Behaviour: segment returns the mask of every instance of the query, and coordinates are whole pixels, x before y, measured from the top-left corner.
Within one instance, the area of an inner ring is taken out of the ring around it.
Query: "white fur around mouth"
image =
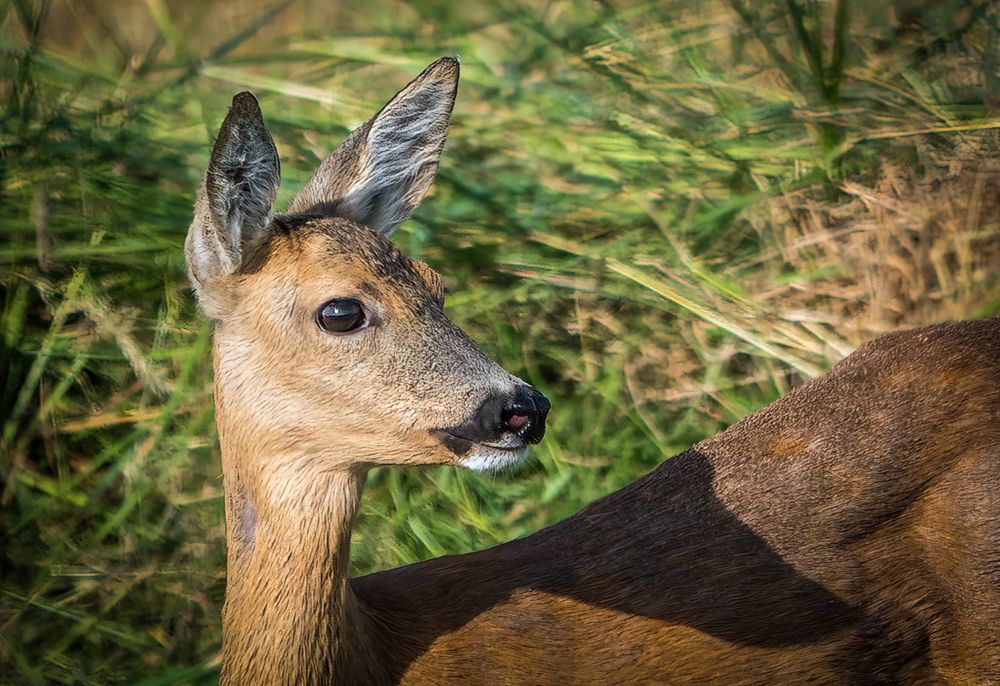
[[[521,463],[527,454],[527,446],[512,448],[504,448],[482,444],[475,444],[469,452],[461,461],[462,466],[477,472],[491,472],[513,467]]]

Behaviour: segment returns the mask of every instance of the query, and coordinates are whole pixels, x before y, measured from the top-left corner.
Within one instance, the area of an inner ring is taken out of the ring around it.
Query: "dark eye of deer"
[[[320,327],[324,330],[331,333],[346,333],[354,331],[364,326],[366,322],[366,314],[360,302],[353,299],[335,299],[325,304],[317,314],[317,320]]]

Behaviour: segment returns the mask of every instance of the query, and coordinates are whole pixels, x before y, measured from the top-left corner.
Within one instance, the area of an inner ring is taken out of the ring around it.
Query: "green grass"
[[[557,521],[820,372],[861,341],[891,328],[1000,311],[1000,137],[1000,11],[988,0],[917,2],[689,1],[634,3],[552,2],[359,4],[149,1],[122,4],[0,1],[3,58],[0,190],[2,317],[0,400],[0,683],[209,683],[214,680],[224,576],[221,482],[211,394],[211,328],[196,311],[185,277],[182,246],[195,191],[232,93],[254,89],[282,155],[284,204],[328,151],[434,57],[461,54],[463,74],[454,124],[434,192],[395,240],[446,277],[451,315],[503,365],[548,393],[554,404],[548,436],[518,473],[484,477],[451,469],[374,471],[354,536],[353,567],[358,574],[433,556],[482,548]]]

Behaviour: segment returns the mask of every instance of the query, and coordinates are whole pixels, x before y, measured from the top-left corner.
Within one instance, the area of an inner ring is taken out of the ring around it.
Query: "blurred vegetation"
[[[282,155],[285,203],[325,154],[428,62],[443,54],[460,54],[464,70],[454,124],[434,193],[396,238],[404,248],[445,274],[451,315],[509,369],[543,389],[555,402],[549,435],[518,474],[489,477],[449,470],[377,470],[371,476],[352,550],[355,573],[492,545],[560,519],[806,380],[881,331],[948,318],[984,316],[1000,310],[1000,70],[1000,9],[989,0],[830,0],[395,2],[355,3],[150,0],[132,3],[7,0],[0,2],[3,59],[0,182],[2,338],[0,342],[0,683],[209,683],[214,681],[224,577],[223,508],[211,393],[210,326],[197,314],[185,279],[182,244],[196,187],[233,92],[255,90]]]

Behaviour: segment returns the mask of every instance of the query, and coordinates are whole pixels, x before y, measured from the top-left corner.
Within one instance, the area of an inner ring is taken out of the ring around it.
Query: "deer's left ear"
[[[205,286],[212,281],[232,274],[241,266],[250,247],[260,241],[270,221],[272,206],[279,186],[280,170],[276,148],[264,124],[261,111],[256,98],[247,91],[235,96],[212,151],[209,167],[197,197],[194,216],[186,241],[186,255],[191,282],[201,298],[205,295]]]
[[[346,141],[325,160],[291,204],[289,213],[321,213],[346,217],[385,235],[389,234],[409,216],[426,193],[435,176],[455,99],[459,74],[458,59],[442,58],[433,63],[383,107],[381,111],[351,134]]]

